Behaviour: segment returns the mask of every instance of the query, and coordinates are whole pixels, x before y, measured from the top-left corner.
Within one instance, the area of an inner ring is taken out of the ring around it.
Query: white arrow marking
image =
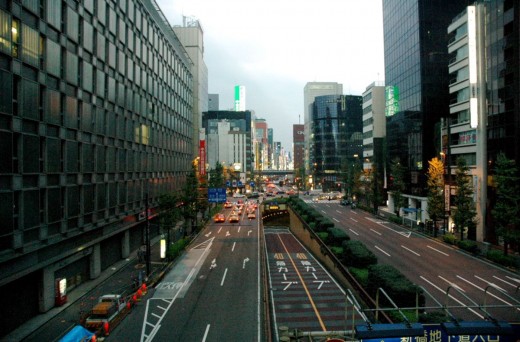
[[[213,259],[210,266],[210,270],[217,267],[216,260],[217,259]]]
[[[226,236],[230,236],[230,232],[228,230],[226,233]]]
[[[209,234],[205,234],[206,237],[209,237],[210,236],[212,232],[207,233]]]
[[[248,237],[252,232],[252,230],[249,230],[248,233]]]
[[[243,270],[245,267],[246,262],[250,261],[248,260],[250,259],[246,257],[243,261]]]

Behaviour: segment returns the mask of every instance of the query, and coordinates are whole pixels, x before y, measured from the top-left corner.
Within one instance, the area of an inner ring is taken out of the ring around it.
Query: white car
[[[242,198],[246,197],[244,194],[240,193],[234,193],[233,196],[235,198]]]

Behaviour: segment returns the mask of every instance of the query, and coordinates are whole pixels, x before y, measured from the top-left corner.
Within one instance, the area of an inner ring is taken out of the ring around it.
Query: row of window
[[[179,176],[170,176],[166,178],[157,178],[150,181],[146,179],[79,185],[81,186],[49,187],[20,191],[9,193],[0,193],[0,218],[3,222],[0,226],[0,237],[12,235],[13,230],[18,229],[25,231],[42,228],[57,222],[75,222],[67,228],[70,230],[93,223],[92,214],[97,213],[97,220],[102,220],[117,211],[123,212],[139,208],[147,193],[152,197],[167,191],[173,191],[181,188],[184,178]]]

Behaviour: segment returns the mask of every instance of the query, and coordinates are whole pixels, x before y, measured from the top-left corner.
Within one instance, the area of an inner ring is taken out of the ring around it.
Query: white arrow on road
[[[211,261],[210,270],[217,267],[216,260],[217,259],[214,259]]]
[[[250,259],[246,257],[243,261],[243,270],[245,267],[246,261],[247,263]]]

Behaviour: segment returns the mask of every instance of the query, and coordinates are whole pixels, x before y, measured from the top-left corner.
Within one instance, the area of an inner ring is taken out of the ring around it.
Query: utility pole
[[[151,253],[150,234],[149,213],[149,198],[148,191],[145,195],[145,211],[146,229],[145,233],[146,245],[146,271],[148,277],[150,275],[151,263]]]

